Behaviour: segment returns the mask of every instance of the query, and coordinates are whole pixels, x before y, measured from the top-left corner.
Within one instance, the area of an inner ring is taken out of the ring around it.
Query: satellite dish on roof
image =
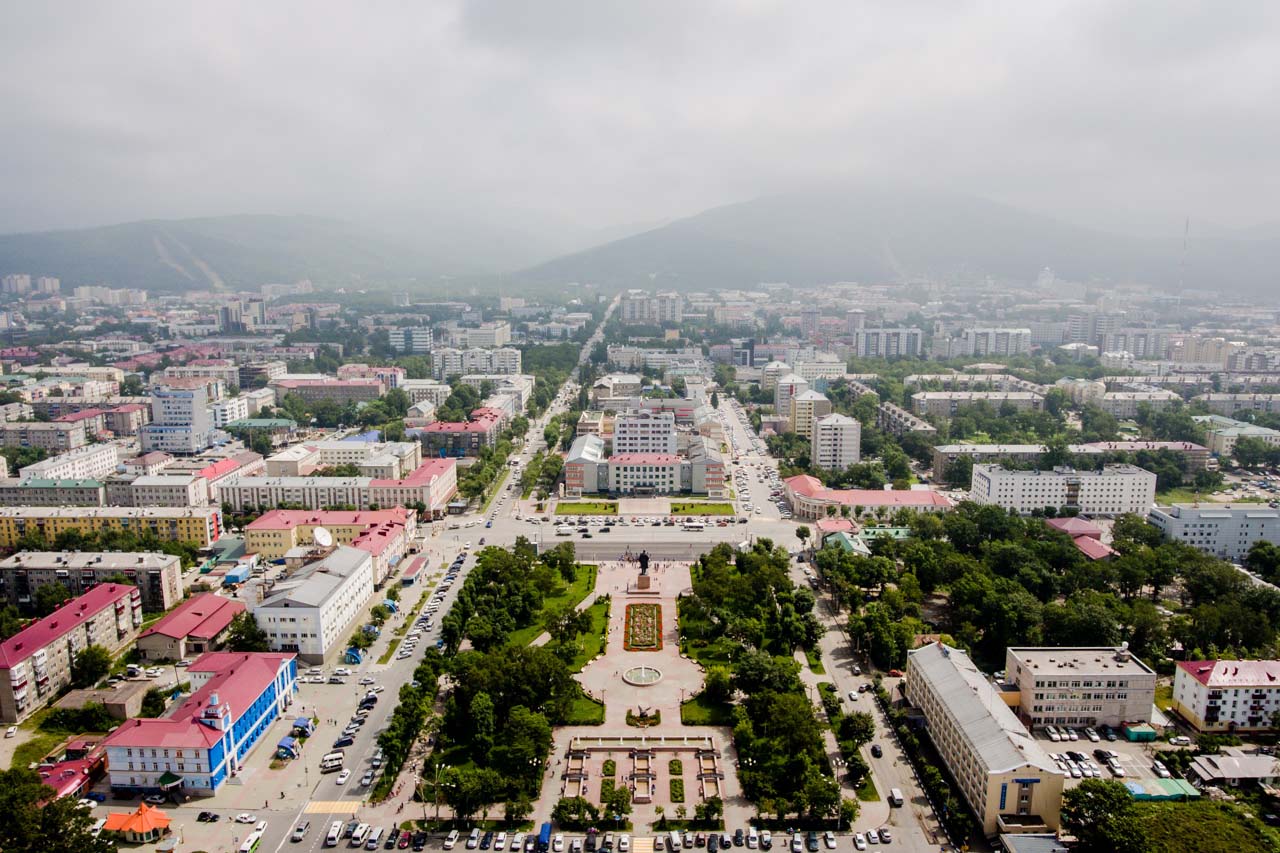
[[[333,537],[330,531],[323,527],[316,527],[313,533],[313,540],[316,545],[322,547],[328,547],[332,545],[333,541]]]

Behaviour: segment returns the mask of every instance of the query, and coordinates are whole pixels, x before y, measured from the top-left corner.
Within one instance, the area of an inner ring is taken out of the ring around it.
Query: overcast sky
[[[0,13],[0,231],[29,230],[134,220],[236,213],[313,213],[375,222],[467,219],[580,236],[615,226],[666,219],[810,182],[850,177],[909,180],[987,196],[1078,222],[1144,228],[1191,218],[1236,227],[1276,220],[1280,183],[1280,3],[1079,2],[981,3],[657,2],[330,2],[166,3],[6,3]]]

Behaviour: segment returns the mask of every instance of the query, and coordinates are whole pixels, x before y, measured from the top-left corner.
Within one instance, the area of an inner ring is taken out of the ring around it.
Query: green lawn
[[[561,502],[557,504],[555,511],[557,515],[618,515],[617,503],[594,501],[577,501],[575,502]]]
[[[857,789],[857,800],[865,802],[875,802],[881,800],[872,777],[872,774],[868,773],[859,785]]]
[[[1172,684],[1158,684],[1155,689],[1154,699],[1156,706],[1165,711],[1169,710],[1172,704]]]
[[[491,505],[501,491],[509,475],[510,471],[509,467],[504,466],[500,473],[496,478],[494,482],[490,484],[489,493],[480,511],[482,515],[487,513]]]
[[[544,599],[542,613],[566,606],[577,607],[594,588],[597,570],[597,564],[579,564],[578,575],[574,583],[563,587],[560,592]],[[508,641],[520,645],[528,645],[543,632],[541,613],[530,626],[513,631],[509,636]]]
[[[11,768],[23,768],[42,759],[63,740],[69,735],[61,733],[55,733],[37,732],[28,740],[15,749]]]
[[[825,674],[825,669],[821,660],[820,654],[817,649],[805,649],[804,651],[809,668],[815,674],[820,675]]]
[[[731,516],[735,514],[732,504],[724,502],[672,502],[670,515],[699,516]]]
[[[1199,800],[1180,803],[1141,803],[1137,805],[1139,820],[1148,844],[1147,853],[1180,853],[1192,850],[1202,853],[1260,853],[1277,849],[1278,834],[1264,825],[1257,819],[1247,819],[1230,804]]]
[[[564,725],[602,725],[605,718],[605,707],[603,703],[594,700],[584,694],[579,693],[570,706]]]
[[[591,619],[591,630],[581,637],[582,647],[570,667],[571,671],[575,673],[579,672],[593,659],[603,651],[605,643],[605,635],[608,625],[610,601],[606,599],[594,602],[587,610]]]
[[[733,725],[733,720],[732,706],[726,703],[715,703],[705,698],[704,694],[700,693],[681,704],[681,722],[685,725]]]

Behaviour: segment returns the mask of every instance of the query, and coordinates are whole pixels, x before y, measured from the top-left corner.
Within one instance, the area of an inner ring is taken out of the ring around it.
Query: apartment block
[[[45,552],[23,551],[0,561],[0,595],[24,611],[33,606],[36,589],[51,583],[61,583],[72,596],[78,596],[122,574],[138,587],[143,609],[150,612],[167,610],[181,600],[184,594],[181,562],[177,556],[151,552],[131,553],[107,552]]]
[[[159,508],[105,507],[98,508],[32,507],[0,507],[0,547],[11,547],[26,533],[39,533],[51,541],[64,532],[73,530],[83,533],[91,533],[103,528],[154,535],[162,541],[190,542],[205,549],[221,536],[221,511],[214,507]]]
[[[808,439],[812,439],[814,423],[817,419],[832,413],[832,405],[830,400],[824,395],[816,391],[808,390],[795,395],[791,400],[790,405],[789,416],[792,429],[796,434]]]
[[[1280,709],[1280,660],[1201,660],[1203,661],[1175,661],[1172,709],[1199,732],[1236,732],[1265,730],[1273,728],[1272,714]]]
[[[431,328],[419,327],[392,328],[389,332],[390,346],[394,351],[406,354],[429,354],[433,347],[433,334]]]
[[[923,353],[924,339],[924,332],[917,328],[860,328],[853,333],[853,356],[861,358],[881,358],[918,357]]]
[[[119,462],[119,451],[117,445],[107,444],[96,444],[78,448],[21,468],[18,475],[23,479],[69,479],[78,480],[101,479],[114,473]]]
[[[881,402],[877,408],[877,424],[878,428],[891,434],[898,436],[914,433],[925,435],[935,435],[938,429],[928,422],[897,405],[890,402]]]
[[[811,460],[814,465],[827,470],[840,471],[860,462],[860,443],[861,425],[856,419],[840,414],[828,414],[815,421],[811,443]]]
[[[1235,563],[1242,562],[1255,542],[1264,541],[1280,546],[1280,510],[1260,503],[1231,504],[1210,502],[1203,504],[1178,504],[1152,507],[1147,515],[1148,523],[1160,530],[1166,538],[1183,542],[1210,554]]]
[[[1037,411],[1042,408],[1044,399],[1039,393],[1024,391],[921,391],[912,395],[913,410],[917,415],[939,417],[951,417],[961,409],[983,403],[998,411],[1007,406],[1019,411]]]
[[[512,347],[497,347],[495,348],[471,348],[467,349],[441,348],[433,350],[431,354],[433,378],[440,380],[454,375],[471,374],[518,374],[522,372],[522,355],[520,350]]]
[[[1272,393],[1207,393],[1196,396],[1194,400],[1205,404],[1210,412],[1230,417],[1242,411],[1249,411],[1271,413],[1280,413],[1280,394]]]
[[[0,445],[7,447],[29,447],[41,449],[54,453],[61,453],[84,446],[88,442],[84,423],[24,422],[0,424]]]
[[[1005,680],[1016,685],[1020,698],[1018,714],[1024,723],[1033,728],[1049,725],[1120,727],[1123,723],[1149,721],[1154,700],[1157,674],[1123,647],[1009,647],[1006,652]]]

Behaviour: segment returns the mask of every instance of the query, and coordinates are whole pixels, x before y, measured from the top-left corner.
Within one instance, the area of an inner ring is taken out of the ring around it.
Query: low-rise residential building
[[[152,552],[52,552],[22,551],[0,561],[0,595],[24,611],[33,605],[36,589],[51,583],[61,583],[73,597],[82,595],[98,585],[123,576],[136,585],[140,593],[143,610],[150,612],[164,612],[182,599],[184,592],[181,561],[177,556]]]
[[[1017,465],[1038,464],[1048,450],[1044,444],[947,444],[935,446],[932,450],[933,476],[938,480],[943,480],[950,465],[960,457],[969,457],[975,464],[1009,462]],[[1185,462],[1187,473],[1192,474],[1207,469],[1210,454],[1208,448],[1192,442],[1174,441],[1114,441],[1067,445],[1068,453],[1079,456],[1125,458],[1135,453],[1165,451],[1178,454]]]
[[[349,507],[366,510],[375,505],[380,507],[413,506],[430,517],[437,517],[444,513],[448,502],[457,491],[456,459],[429,459],[404,478],[342,477],[239,477],[219,486],[220,500],[239,511],[262,507],[268,508],[284,505],[298,506],[312,510]]]
[[[928,422],[897,405],[890,402],[881,402],[877,408],[877,424],[878,428],[893,435],[898,436],[909,434],[936,435],[938,429]]]
[[[387,389],[399,387],[406,377],[405,369],[397,366],[371,365],[360,363],[349,363],[341,365],[338,369],[337,373],[338,379],[371,378],[381,381]]]
[[[1206,443],[1210,452],[1217,456],[1228,457],[1233,455],[1236,442],[1242,438],[1257,439],[1272,447],[1280,447],[1280,431],[1219,415],[1195,416],[1197,422],[1205,426],[1206,434]]]
[[[401,388],[409,395],[411,403],[430,402],[433,406],[438,407],[446,401],[452,392],[452,386],[433,379],[404,379]]]
[[[334,543],[368,551],[374,558],[373,574],[375,583],[381,583],[391,572],[404,554],[417,529],[416,513],[401,507],[380,510],[349,511],[272,510],[249,524],[244,531],[246,552],[258,554],[264,560],[279,560],[295,549],[312,547],[318,528],[328,531]]]
[[[1255,542],[1264,541],[1280,546],[1280,510],[1260,503],[1209,503],[1200,504],[1179,504],[1151,507],[1146,519],[1167,538],[1183,542],[1215,556],[1234,562],[1242,562]]]
[[[1280,413],[1280,394],[1272,393],[1205,393],[1192,398],[1194,402],[1201,402],[1213,413],[1230,417],[1242,411],[1249,411],[1269,413]]]
[[[1080,471],[1068,468],[1056,468],[1050,471],[1008,469],[994,464],[974,465],[969,498],[977,503],[994,505],[1023,514],[1051,507],[1057,509],[1073,509],[1084,515],[1113,516],[1129,513],[1145,515],[1154,503],[1156,474],[1131,465],[1109,465],[1098,471]]]
[[[856,419],[837,413],[819,418],[815,423],[811,443],[811,461],[819,468],[835,471],[842,471],[860,461],[860,450],[861,425]]]
[[[1273,714],[1280,709],[1280,660],[1203,660],[1199,661],[1175,661],[1172,709],[1199,732],[1247,731],[1273,729]]]
[[[106,493],[102,482],[97,480],[3,479],[0,483],[0,506],[104,506]]]
[[[1154,700],[1157,674],[1123,647],[1009,647],[1006,652],[1005,679],[1016,686],[1020,697],[1018,713],[1022,721],[1033,728],[1049,725],[1120,727],[1123,723],[1149,721]]]
[[[325,400],[342,404],[374,401],[385,395],[387,389],[385,384],[380,380],[372,378],[341,379],[326,377],[315,379],[298,379],[280,378],[272,380],[269,386],[280,399],[289,394],[295,394],[305,401],[310,402]]]
[[[1110,391],[1102,395],[1097,404],[1104,412],[1122,420],[1131,420],[1137,417],[1141,408],[1145,408],[1155,411],[1162,411],[1182,403],[1182,397],[1175,392],[1167,390],[1150,390],[1146,391]]]
[[[963,408],[983,403],[998,411],[1007,406],[1019,411],[1039,411],[1043,405],[1043,396],[1037,392],[1019,391],[921,391],[912,395],[913,410],[919,416],[950,417]]]
[[[956,788],[977,817],[984,835],[989,837],[1001,832],[1020,833],[1053,831],[1059,827],[1064,774],[1025,728],[995,689],[963,651],[937,642],[909,652],[904,684],[906,698],[924,717],[928,736],[956,782]]]
[[[428,455],[435,457],[454,457],[459,458],[478,455],[481,449],[496,445],[503,421],[503,413],[482,407],[472,411],[469,420],[464,422],[449,422],[437,421],[424,426],[420,433]]]
[[[263,601],[252,608],[254,618],[267,636],[272,650],[293,652],[309,663],[322,663],[329,654],[345,642],[373,593],[373,558],[368,552],[354,547],[337,546],[285,579],[276,583]]]
[[[235,617],[247,609],[241,601],[211,593],[200,593],[188,599],[138,635],[136,646],[141,657],[148,661],[178,661],[221,648]]]
[[[72,665],[77,654],[91,645],[101,646],[114,655],[133,641],[142,622],[141,594],[136,586],[105,582],[62,605],[51,614],[29,625],[0,644],[0,722],[11,723],[21,722],[58,695],[62,688],[70,684]]]
[[[0,423],[0,445],[7,447],[32,447],[55,453],[61,453],[83,446],[88,442],[84,423],[36,422]]]
[[[27,533],[39,533],[52,542],[59,534],[72,530],[87,534],[103,529],[130,531],[141,535],[152,534],[162,541],[189,542],[201,548],[208,547],[221,536],[221,511],[215,507],[159,508],[116,507],[82,508],[56,507],[0,507],[0,547],[11,547]]]
[[[201,797],[213,796],[239,772],[250,752],[272,729],[270,724],[287,712],[297,694],[297,664],[293,654],[214,652],[203,655],[185,670],[195,691],[166,717],[130,719],[119,727],[104,740],[111,789],[118,796],[127,797],[147,793],[169,793]]]
[[[784,480],[786,500],[798,520],[811,521],[826,517],[828,507],[834,507],[838,513],[842,507],[848,507],[856,513],[873,512],[878,509],[909,509],[915,511],[947,511],[955,505],[946,496],[928,489],[891,490],[857,489],[828,489],[818,479],[809,475],[797,475]]]

